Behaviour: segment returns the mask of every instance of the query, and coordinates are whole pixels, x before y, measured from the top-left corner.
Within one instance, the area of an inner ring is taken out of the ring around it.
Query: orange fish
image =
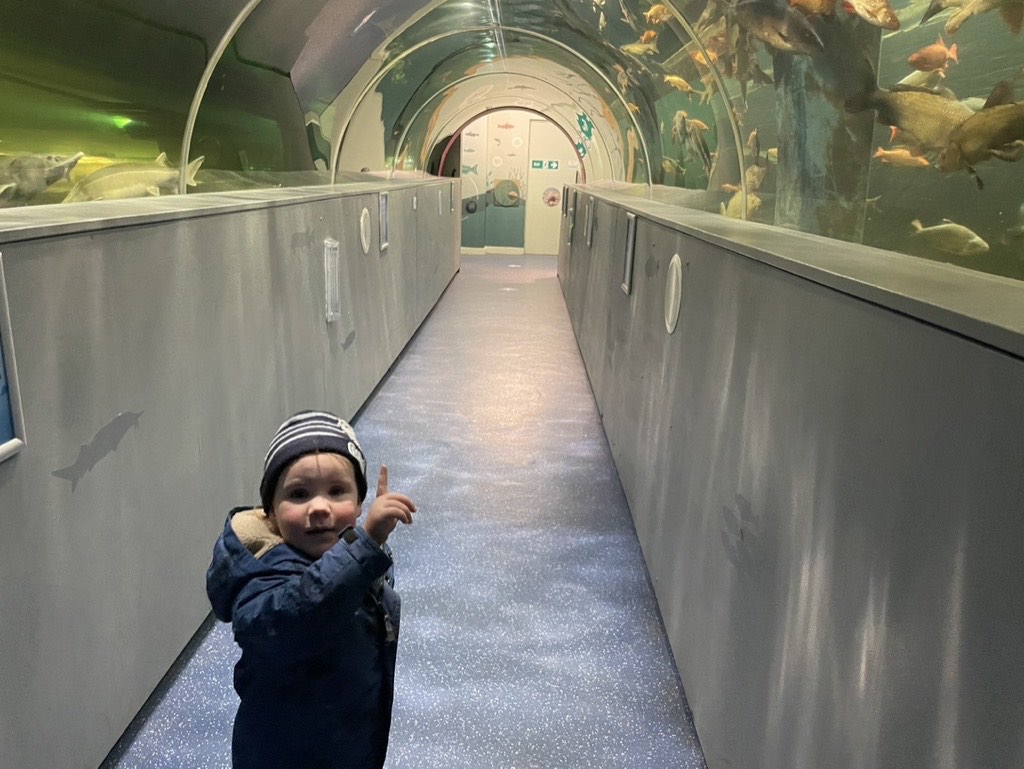
[[[665,83],[670,85],[681,92],[690,94],[696,92],[694,88],[682,77],[675,75],[665,75],[663,79]]]
[[[879,147],[873,157],[878,159],[883,163],[901,167],[926,167],[930,165],[929,161],[924,157],[912,153],[906,148],[895,148],[891,150],[886,150]]]
[[[645,20],[651,24],[656,24],[665,22],[674,17],[671,11],[665,4],[654,4],[649,10],[644,13]]]
[[[708,60],[709,58],[711,63],[717,62],[718,58],[718,54],[712,50],[708,50],[708,54],[707,59],[702,52],[696,52],[691,55],[692,60],[697,64],[704,67],[710,67]]]
[[[900,30],[900,22],[891,6],[889,0],[841,0],[841,6],[847,13],[858,16],[874,26],[889,30]]]
[[[635,104],[631,102],[626,104],[630,112],[635,114],[640,112],[640,108]]]
[[[907,60],[909,65],[919,71],[929,71],[945,69],[950,60],[958,63],[957,43],[947,48],[940,36],[936,43],[924,47],[913,53]]]
[[[646,43],[654,41],[658,37],[658,32],[654,30],[646,30],[639,39],[639,43]]]

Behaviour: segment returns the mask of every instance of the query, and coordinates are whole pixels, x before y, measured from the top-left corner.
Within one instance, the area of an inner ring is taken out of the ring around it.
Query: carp
[[[1013,102],[986,108],[974,113],[951,131],[945,144],[938,157],[937,166],[943,172],[966,170],[974,177],[979,189],[984,186],[973,165],[993,157],[1009,162],[1017,161],[1024,153],[1024,102]]]

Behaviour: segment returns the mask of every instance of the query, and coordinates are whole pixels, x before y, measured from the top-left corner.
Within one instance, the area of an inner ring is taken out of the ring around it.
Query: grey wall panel
[[[461,234],[461,210],[457,206],[455,211],[451,212],[452,180],[445,180],[427,188],[422,189],[417,202],[417,251],[422,257],[417,264],[417,283],[422,293],[417,304],[420,315],[424,318],[436,301],[436,296],[444,290],[458,269],[458,257]],[[459,184],[455,182],[454,201],[460,201]]]
[[[643,223],[639,230],[633,296],[626,302],[594,293],[595,268],[584,289],[571,273],[578,263],[574,251],[561,282],[572,315],[591,302],[608,323],[582,322],[575,327],[591,380],[604,383],[598,401],[710,769],[1009,767],[1024,765],[1024,608],[1024,360],[949,331],[806,280],[661,224]],[[678,251],[685,263],[682,308],[675,334],[666,334],[663,315],[667,261]],[[621,267],[615,259],[604,267],[605,283],[617,283]]]
[[[0,466],[0,502],[5,532],[0,541],[4,580],[0,581],[0,642],[5,650],[0,667],[0,767],[58,769],[98,765],[209,612],[203,580],[214,540],[231,505],[255,502],[265,443],[281,420],[297,408],[325,406],[352,417],[417,328],[415,265],[434,260],[450,271],[457,244],[419,249],[409,217],[395,216],[391,253],[363,255],[358,245],[358,212],[365,203],[376,216],[376,194],[369,193],[119,227],[4,243],[2,249],[28,446]],[[342,319],[329,325],[325,319],[323,239],[338,238],[342,260]]]

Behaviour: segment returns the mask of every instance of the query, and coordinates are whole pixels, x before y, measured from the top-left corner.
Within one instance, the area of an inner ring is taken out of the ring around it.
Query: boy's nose
[[[319,515],[327,515],[330,511],[330,507],[328,499],[322,495],[317,495],[310,499],[308,509],[310,516]]]

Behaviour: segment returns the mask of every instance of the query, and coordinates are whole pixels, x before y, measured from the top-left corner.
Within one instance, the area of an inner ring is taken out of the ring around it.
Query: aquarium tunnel
[[[1024,110],[1024,0],[213,0],[170,3],[153,0],[0,1],[0,514],[2,519],[0,766],[27,769],[230,766],[235,648],[229,626],[213,622],[203,576],[227,510],[254,501],[267,439],[298,408],[327,408],[352,421],[374,463],[386,462],[424,511],[393,543],[404,617],[388,768],[687,767],[714,769],[1020,769],[1024,764]]]

